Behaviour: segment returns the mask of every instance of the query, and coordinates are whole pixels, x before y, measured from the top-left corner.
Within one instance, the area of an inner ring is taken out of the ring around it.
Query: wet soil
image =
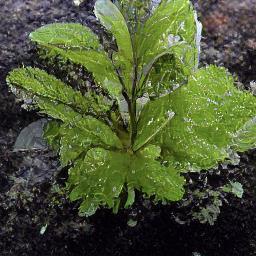
[[[214,226],[200,224],[196,221],[177,222],[177,216],[184,219],[189,218],[189,210],[176,205],[164,206],[153,206],[148,202],[138,199],[138,203],[129,211],[121,211],[117,216],[107,210],[99,210],[95,216],[88,219],[77,217],[77,204],[72,204],[66,199],[58,185],[65,182],[66,174],[65,170],[60,170],[58,161],[54,153],[46,150],[34,152],[13,152],[13,145],[19,132],[31,122],[40,118],[37,114],[23,110],[12,94],[8,92],[5,80],[7,73],[15,67],[23,65],[36,65],[38,60],[34,46],[27,39],[28,33],[41,25],[57,21],[76,21],[90,26],[95,30],[99,29],[92,13],[93,3],[88,1],[80,7],[75,7],[70,0],[8,0],[0,2],[0,193],[0,254],[4,256],[71,255],[103,256],[108,255],[135,255],[210,256],[252,256],[256,254],[256,150],[242,155],[239,166],[230,166],[224,170],[189,177],[196,186],[203,186],[206,176],[208,181],[208,187],[213,187],[230,179],[238,180],[243,184],[245,192],[242,200],[231,197],[223,206],[217,221]],[[194,1],[204,25],[204,36],[202,44],[202,63],[213,63],[226,66],[232,73],[236,73],[240,82],[249,87],[250,82],[256,79],[256,28],[255,24],[256,10],[256,0],[213,0],[201,1]],[[137,219],[138,223],[134,228],[127,225],[128,219]]]

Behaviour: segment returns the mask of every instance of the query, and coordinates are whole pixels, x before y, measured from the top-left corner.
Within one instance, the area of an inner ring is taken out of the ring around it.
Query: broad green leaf
[[[170,166],[166,167],[162,166],[159,162],[147,157],[145,157],[141,154],[131,158],[130,168],[127,179],[129,187],[133,187],[145,193],[148,197],[155,196],[155,200],[161,200],[176,201],[181,199],[184,193],[183,184],[184,186],[185,181],[175,169]]]
[[[97,0],[95,6],[95,14],[96,16],[106,28],[108,30],[112,33],[116,40],[118,48],[118,52],[117,52],[113,62],[119,66],[116,68],[121,68],[121,70],[126,88],[131,93],[131,89],[133,74],[133,52],[131,39],[129,31],[125,20],[122,14],[116,6],[109,0]]]
[[[10,85],[20,88],[40,97],[44,97],[55,101],[60,102],[76,109],[80,112],[85,113],[91,112],[90,105],[91,107],[90,101],[83,97],[83,95],[78,91],[76,91],[53,76],[48,74],[44,71],[37,68],[26,67],[28,68],[21,68],[15,69],[9,73],[7,80]]]
[[[164,89],[169,90],[175,85],[179,84],[183,84],[187,81],[187,77],[193,71],[194,65],[190,66],[189,65],[184,58],[192,52],[191,46],[183,42],[178,42],[166,50],[161,52],[160,54],[153,57],[148,63],[143,66],[139,76],[140,85],[139,87],[141,88],[143,84],[147,86],[159,87],[160,85]],[[146,90],[144,93],[149,91]]]
[[[46,126],[44,133],[44,138],[46,138],[48,143],[51,147],[53,149],[59,152],[61,165],[63,167],[69,164],[73,161],[77,159],[82,153],[87,151],[91,147],[93,146],[93,143],[96,143],[95,138],[92,138],[89,133],[79,128],[70,126],[54,120],[49,122]],[[97,141],[98,145],[101,144]]]
[[[156,63],[159,58],[166,54],[172,55],[179,64],[179,66],[182,70],[182,74],[188,75],[193,71],[197,64],[198,58],[198,52],[196,42],[196,30],[195,14],[192,6],[189,0],[177,0],[173,1],[167,0],[161,1],[161,3],[139,32],[139,35],[137,40],[139,61],[141,66],[141,75],[142,79],[147,76],[147,71],[151,69],[152,64]],[[164,79],[164,74],[169,71],[163,67],[162,68],[163,75],[160,80]],[[154,80],[152,73],[150,80]],[[168,79],[163,81],[168,83]],[[172,60],[169,61],[170,65]],[[167,62],[166,64],[168,68]]]
[[[87,151],[90,147],[92,147],[94,143],[99,143],[95,141],[95,137],[91,135],[92,134],[88,132],[79,128],[66,125],[63,124],[60,129],[60,137],[61,135],[60,144],[60,149],[59,153],[60,155],[60,159],[62,166],[66,166],[67,165],[78,158],[82,153]]]
[[[188,44],[193,46],[195,45],[196,27],[193,7],[192,6],[189,0],[177,0],[173,1],[167,0],[163,0],[153,14],[147,21],[144,27],[140,32],[138,42],[138,56],[142,59],[142,63],[148,63],[156,56],[160,54],[168,49],[174,45],[178,41],[182,41]]]
[[[155,160],[160,157],[161,153],[161,148],[159,146],[153,145],[148,145],[147,147],[143,148],[140,152],[145,158],[149,158]]]
[[[65,166],[77,159],[82,153],[86,153],[90,148],[96,147],[100,147],[108,149],[122,148],[119,140],[113,132],[109,130],[107,126],[101,124],[98,120],[94,119],[89,119],[88,121],[80,120],[76,125],[64,124],[60,127],[59,133],[61,137],[60,142],[60,149],[59,153],[62,166]]]
[[[110,208],[114,208],[119,202],[119,197],[124,188],[124,184],[128,184],[127,199],[125,207],[132,204],[134,200],[134,189],[142,190],[145,195],[149,197],[153,196],[157,200],[166,200],[175,201],[181,199],[184,192],[183,188],[184,180],[177,171],[170,167],[163,167],[160,162],[156,161],[146,153],[140,153],[133,155],[127,153],[110,151],[100,148],[90,149],[84,159],[80,158],[70,170],[70,174],[68,182],[68,186],[73,189],[70,196],[72,200],[84,199],[80,209],[81,214],[89,215],[93,208],[95,211],[100,205],[104,205]]]
[[[133,150],[137,150],[152,140],[156,134],[165,128],[165,127],[174,115],[175,115],[170,106],[168,98],[164,97],[162,97],[158,99],[153,101],[149,101],[143,108],[140,114],[137,127],[137,134],[134,145],[133,146]]]
[[[142,93],[147,93],[154,97],[158,97],[171,91],[175,86],[184,84],[187,80],[187,76],[184,70],[184,64],[180,62],[174,55],[170,53],[171,54],[166,54],[158,59],[153,65],[149,74],[145,88],[142,88]]]
[[[74,111],[69,107],[65,105],[58,103],[57,104],[47,100],[43,99],[39,99],[37,102],[38,107],[40,108],[41,112],[49,115],[55,119],[60,120],[69,125],[69,129],[77,128],[81,129],[80,134],[87,137],[91,138],[93,144],[99,145],[105,145],[105,147],[114,149],[117,148],[121,149],[122,147],[121,141],[119,139],[109,126],[93,117],[89,116],[83,116],[78,113]],[[77,132],[79,136],[79,131],[77,131]]]
[[[123,188],[127,171],[127,159],[125,154],[123,153],[107,151],[100,148],[96,148],[89,151],[84,159],[79,159],[70,171],[69,185],[74,187],[70,195],[71,200],[83,199],[84,201],[80,208],[80,212],[90,216],[91,209],[97,208],[101,205],[105,205],[113,209],[116,199],[117,201]]]
[[[34,98],[34,103],[39,109],[41,114],[46,114],[51,117],[55,119],[59,120],[65,123],[67,123],[76,124],[79,120],[83,118],[83,116],[74,110],[70,107],[57,101],[50,101],[49,99],[41,97],[42,98]]]
[[[235,135],[244,125],[247,122],[256,116],[256,98],[251,94],[237,89],[234,85],[234,81],[231,75],[227,73],[225,69],[212,66],[199,70],[190,77],[187,85],[177,89],[172,93],[163,97],[168,98],[170,107],[175,112],[175,116],[170,122],[165,130],[161,134],[157,140],[161,144],[164,158],[182,170],[195,170],[208,169],[214,166],[219,162],[229,157],[229,147],[237,143],[233,141]]]
[[[70,60],[75,63],[84,67],[93,74],[95,81],[101,86],[109,92],[111,96],[118,98],[121,92],[121,86],[118,77],[110,60],[100,44],[97,36],[86,27],[78,24],[68,23],[53,24],[47,25],[36,30],[30,35],[31,40],[46,48],[50,51],[50,54],[59,55],[66,60]]]

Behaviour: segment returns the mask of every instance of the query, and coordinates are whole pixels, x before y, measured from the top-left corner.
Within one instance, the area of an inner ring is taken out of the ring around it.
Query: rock
[[[46,123],[47,123],[47,119],[43,119],[45,118],[39,120],[32,123],[23,129],[16,140],[14,147],[14,151],[34,150],[42,150],[47,149],[47,145],[45,140],[43,138],[43,128]]]

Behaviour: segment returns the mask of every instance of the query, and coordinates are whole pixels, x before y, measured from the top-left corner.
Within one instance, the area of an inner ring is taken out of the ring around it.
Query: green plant
[[[220,209],[223,204],[223,201],[227,203],[227,199],[225,198],[225,194],[232,194],[238,198],[242,198],[243,194],[243,188],[241,183],[237,182],[229,182],[229,183],[222,187],[216,188],[213,190],[209,188],[204,189],[204,191],[196,190],[193,193],[193,195],[191,199],[194,201],[199,200],[197,210],[194,209],[192,213],[192,219],[197,220],[201,223],[203,224],[207,223],[210,225],[214,225],[215,221],[216,221],[218,216],[220,213]]]
[[[116,212],[121,206],[128,207],[135,201],[135,190],[139,190],[156,201],[175,201],[181,199],[184,193],[182,172],[208,169],[229,158],[233,151],[244,151],[254,146],[256,141],[256,127],[255,122],[256,100],[250,93],[241,91],[236,88],[232,77],[225,69],[212,66],[198,69],[198,57],[199,51],[196,15],[189,0],[163,0],[158,7],[151,8],[147,13],[144,8],[128,1],[116,1],[116,5],[109,0],[97,0],[95,7],[95,14],[107,31],[113,35],[117,47],[105,51],[98,38],[90,29],[79,24],[69,23],[57,23],[44,26],[31,33],[30,38],[51,55],[81,66],[91,73],[97,88],[96,92],[88,88],[84,94],[38,68],[26,67],[13,70],[9,75],[7,81],[15,93],[24,99],[32,99],[32,107],[53,118],[46,128],[45,135],[52,146],[59,151],[62,166],[69,166],[68,187],[71,191],[70,196],[71,200],[81,200],[80,214],[92,215],[100,205],[112,208]]]

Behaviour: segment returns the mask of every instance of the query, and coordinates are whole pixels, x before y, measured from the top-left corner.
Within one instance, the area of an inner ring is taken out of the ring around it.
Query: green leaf
[[[110,93],[111,96],[118,98],[121,92],[121,86],[118,77],[110,60],[100,44],[97,36],[86,27],[78,24],[68,23],[53,24],[47,25],[36,30],[30,35],[31,40],[36,42],[40,45],[50,50],[50,54],[54,53],[59,55],[66,60],[70,60],[74,63],[82,66],[92,73],[96,82]]]
[[[107,55],[104,51],[86,50],[87,51],[81,50],[76,50],[62,49],[55,47],[50,48],[58,54],[59,54],[64,58],[84,67],[90,72],[92,73],[95,80],[97,84],[107,91],[113,98],[119,99],[122,89],[119,79],[114,69],[113,65]]]
[[[60,152],[59,150],[61,165],[65,166],[69,164],[75,160],[84,152],[85,152],[96,143],[95,138],[95,137],[90,135],[92,134],[88,132],[76,127],[74,127],[67,125],[62,125],[60,129],[60,133],[61,137],[60,142]]]
[[[195,14],[192,6],[189,0],[179,0],[173,1],[163,0],[150,18],[146,22],[146,23],[139,32],[138,43],[137,41],[138,49],[138,54],[142,67],[146,66],[154,60],[166,53],[174,54],[175,58],[179,61],[184,64],[183,67],[184,71],[188,76],[195,67],[198,59],[196,41],[196,30]],[[175,45],[181,45],[178,47]]]
[[[133,52],[131,39],[129,31],[125,20],[122,14],[116,6],[109,0],[97,0],[95,7],[95,14],[96,16],[106,28],[108,30],[112,33],[116,40],[118,48],[118,52],[114,58],[114,62],[117,67],[120,67],[123,77],[124,82],[127,90],[131,93],[131,89],[133,74]]]
[[[89,151],[84,159],[81,158],[77,160],[74,166],[69,172],[70,173],[68,185],[72,190],[70,196],[72,200],[83,199],[80,209],[81,214],[89,215],[92,209],[97,209],[100,205],[104,205],[110,208],[114,208],[119,202],[119,198],[120,194],[123,190],[124,184],[127,184],[128,190],[127,200],[125,206],[131,205],[134,200],[134,189],[142,190],[148,197],[154,196],[156,200],[166,200],[175,201],[181,199],[184,192],[183,188],[184,182],[184,178],[180,176],[177,171],[170,167],[165,167],[146,154],[140,153],[133,155],[127,153],[110,151],[100,148],[94,148]]]
[[[75,127],[81,129],[81,132],[77,131],[77,135],[81,134],[80,136],[88,136],[96,145],[101,144],[109,147],[114,149],[116,148],[121,149],[122,147],[121,141],[119,139],[109,126],[93,117],[89,116],[83,116],[78,113],[74,111],[69,107],[62,104],[55,103],[48,101],[44,99],[40,99],[37,103],[38,107],[41,109],[41,113],[44,113],[49,115],[55,119],[58,119],[69,125],[69,129],[73,129]],[[82,141],[82,137],[80,138]]]
[[[49,24],[41,27],[36,30],[29,35],[30,39],[35,42],[41,45],[50,45],[58,47],[70,48],[87,49],[92,49],[96,50],[101,47],[97,35],[92,32],[89,28],[77,23],[55,23],[53,24]]]
[[[233,144],[232,148],[234,151],[243,152],[256,147],[256,117],[253,117],[252,119],[245,123],[243,127],[239,130],[238,130],[236,134],[234,134],[233,143],[231,144]]]
[[[97,208],[101,205],[105,205],[113,209],[116,199],[117,201],[124,185],[127,170],[126,161],[126,155],[123,153],[107,151],[100,148],[94,148],[89,151],[84,159],[79,159],[76,163],[74,167],[70,169],[70,175],[69,182],[70,186],[75,186],[70,195],[71,200],[83,199],[85,201],[80,208],[80,213],[84,212],[86,215],[90,215],[91,209]]]
[[[47,98],[67,105],[83,113],[87,113],[91,111],[91,107],[90,100],[84,98],[82,94],[78,91],[76,91],[53,76],[48,74],[44,71],[37,68],[26,67],[28,68],[21,68],[15,69],[9,73],[7,78],[7,82],[11,85],[22,89],[34,95],[41,97]]]
[[[140,115],[138,122],[137,131],[137,135],[133,146],[133,150],[137,151],[138,149],[142,147],[153,139],[161,130],[165,128],[165,127],[174,115],[174,113],[171,108],[169,104],[169,101],[167,97],[162,97],[158,99],[153,101],[149,101],[143,108]]]
[[[138,26],[143,25],[145,21],[148,17],[151,12],[152,14],[152,9],[154,8],[159,4],[155,2],[150,0],[143,0],[145,1],[137,0],[131,0],[133,1],[127,0],[114,0],[115,5],[116,5],[123,15],[127,23],[130,33],[133,38],[138,30]]]
[[[56,119],[58,119],[74,127],[78,127],[92,137],[92,141],[94,139],[96,143],[102,142],[104,145],[121,148],[122,146],[120,141],[110,127],[95,118],[88,116],[83,117],[80,113],[86,114],[91,111],[90,109],[92,105],[89,98],[83,97],[81,93],[72,89],[71,87],[66,85],[54,77],[41,70],[32,68],[25,68],[21,69],[16,69],[11,72],[8,77],[8,82],[12,85],[19,87],[35,95],[33,98],[33,102],[41,111],[43,113],[47,114]],[[96,108],[96,114],[98,111]]]
[[[137,220],[129,219],[127,222],[127,224],[128,226],[133,228],[134,227],[137,225]]]
[[[145,147],[140,151],[142,155],[146,158],[149,158],[155,160],[160,157],[161,153],[161,148],[159,146],[153,145],[147,145],[149,146]]]
[[[174,55],[170,53],[171,54],[166,54],[156,60],[151,69],[149,74],[145,88],[142,88],[141,94],[146,93],[154,97],[159,97],[174,88],[175,86],[184,84],[187,80],[187,76],[184,70],[184,64],[177,59]]]
[[[229,184],[225,185],[222,189],[223,191],[227,193],[231,193],[235,195],[236,197],[241,198],[243,197],[243,194],[244,192],[242,184],[238,182],[230,182]]]
[[[159,200],[164,201],[166,200],[171,201],[176,201],[181,199],[184,193],[183,186],[185,182],[184,178],[180,176],[179,172],[170,166],[166,167],[162,166],[160,162],[154,160],[143,156],[142,154],[138,154],[138,155],[131,158],[130,169],[127,180],[128,180],[128,186],[136,188],[138,190],[140,190],[148,196],[155,196],[155,200]]]
[[[128,187],[127,194],[127,198],[124,208],[128,208],[133,205],[133,204],[135,200],[135,193],[134,188],[130,187]]]
[[[165,97],[169,99],[170,107],[175,113],[174,117],[170,122],[167,127],[157,139],[163,150],[163,157],[179,169],[186,170],[195,170],[208,169],[215,166],[219,162],[229,157],[229,149],[234,143],[233,138],[243,126],[256,115],[256,100],[253,95],[239,90],[234,86],[234,82],[232,76],[227,73],[225,69],[212,66],[199,70],[190,77],[187,85],[179,88]]]
[[[45,126],[43,136],[47,141],[47,142],[53,150],[58,150],[60,146],[60,128],[61,122],[53,120],[53,121],[48,122]]]

